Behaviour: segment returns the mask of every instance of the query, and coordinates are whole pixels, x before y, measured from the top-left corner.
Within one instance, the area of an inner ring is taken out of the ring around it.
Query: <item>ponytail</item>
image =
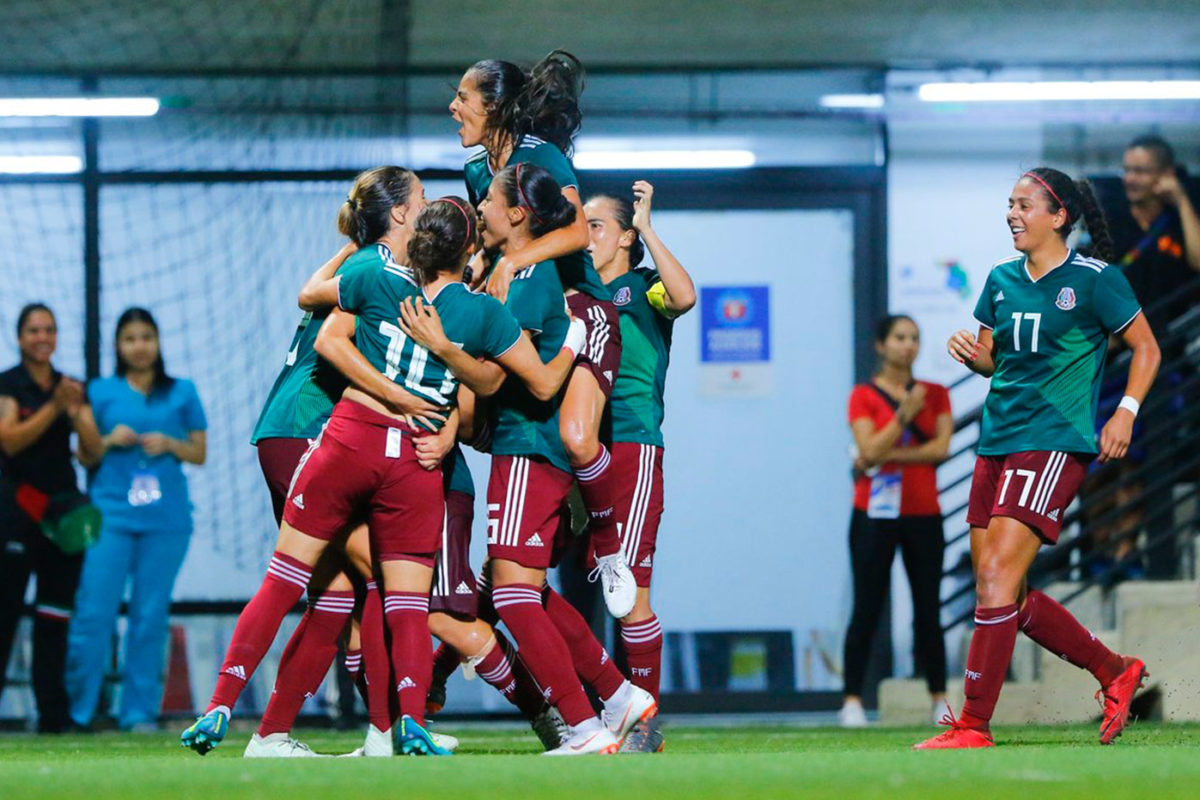
[[[583,89],[583,66],[575,56],[563,50],[554,50],[527,72],[509,61],[487,60],[476,62],[467,72],[473,76],[487,112],[485,139],[490,150],[506,140],[514,144],[527,135],[533,135],[553,144],[568,157],[572,154],[574,138],[581,126],[579,97]]]
[[[561,187],[546,169],[536,165],[522,162],[506,168],[496,175],[493,181],[502,192],[508,207],[523,207],[528,214],[530,235],[537,238],[551,231],[566,227],[574,223],[577,211],[574,205],[563,196]]]
[[[1115,257],[1113,244],[1104,213],[1100,207],[1091,184],[1085,180],[1075,181],[1061,171],[1046,167],[1039,167],[1026,172],[1022,177],[1030,179],[1037,184],[1046,198],[1052,214],[1061,209],[1066,210],[1067,222],[1056,231],[1065,241],[1076,222],[1082,220],[1093,242],[1093,246],[1090,255],[1107,262]]]
[[[346,199],[339,211],[337,223],[339,231],[360,247],[376,242],[390,230],[392,209],[408,202],[415,176],[410,170],[396,166],[384,166],[365,171],[358,175]]]
[[[1081,211],[1084,223],[1092,242],[1090,255],[1105,262],[1112,262],[1116,257],[1115,248],[1104,213],[1098,202],[1093,188],[1089,181],[1081,180],[1075,183],[1079,191]]]

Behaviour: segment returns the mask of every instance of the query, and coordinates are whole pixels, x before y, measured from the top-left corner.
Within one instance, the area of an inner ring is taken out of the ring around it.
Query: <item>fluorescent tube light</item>
[[[0,117],[99,117],[122,116],[153,116],[158,112],[160,104],[158,99],[141,97],[43,97],[39,98],[0,98]]]
[[[60,155],[32,155],[6,156],[0,155],[0,173],[9,174],[72,174],[81,172],[84,164],[79,156]]]
[[[831,94],[820,97],[819,104],[824,108],[847,109],[879,109],[884,107],[884,96],[880,94]]]
[[[574,165],[580,169],[603,170],[628,169],[740,169],[754,166],[756,159],[754,152],[749,150],[730,149],[726,150],[641,150],[635,151],[619,150],[594,150],[576,153],[574,157]]]
[[[1061,81],[925,83],[918,88],[918,97],[924,102],[1014,102],[1037,101],[1112,100],[1200,100],[1200,81],[1170,80],[1152,81]]]

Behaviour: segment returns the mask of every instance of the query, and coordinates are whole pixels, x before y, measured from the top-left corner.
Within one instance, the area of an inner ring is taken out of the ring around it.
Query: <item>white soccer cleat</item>
[[[847,728],[864,728],[868,726],[868,721],[863,706],[859,703],[845,703],[839,711],[838,716],[838,723],[840,727]]]
[[[559,748],[567,739],[570,735],[570,729],[556,708],[550,704],[546,704],[542,711],[531,721],[531,727],[541,742],[545,750],[549,751]]]
[[[570,756],[594,754],[605,755],[616,753],[620,743],[608,728],[603,725],[599,719],[593,718],[569,730],[570,734],[560,747],[542,753],[546,756]]]
[[[594,582],[598,576],[602,584],[604,600],[609,614],[618,620],[631,614],[635,604],[637,595],[637,584],[622,552],[618,552],[608,556],[596,556],[597,567],[589,574],[589,581]]]
[[[339,757],[390,757],[394,755],[392,731],[381,731],[370,723],[363,745],[352,752],[344,754]],[[458,739],[450,735],[435,733],[431,733],[431,737],[436,745],[453,753],[458,748],[460,743]]]
[[[613,696],[604,702],[604,707],[601,716],[607,728],[619,743],[623,742],[625,737],[636,724],[650,719],[658,713],[657,703],[649,692],[634,685],[626,680]]]
[[[307,745],[291,737],[286,733],[275,733],[262,737],[256,733],[252,736],[243,753],[243,758],[281,758],[304,757],[330,757],[312,751]]]

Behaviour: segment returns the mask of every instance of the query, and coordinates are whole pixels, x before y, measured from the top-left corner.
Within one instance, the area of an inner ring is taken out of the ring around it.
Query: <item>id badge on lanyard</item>
[[[902,476],[901,472],[880,472],[871,478],[867,515],[871,519],[895,519],[900,516]]]
[[[162,497],[161,486],[157,474],[146,467],[143,461],[133,474],[127,496],[128,501],[131,506],[140,507],[151,505],[160,501]]]

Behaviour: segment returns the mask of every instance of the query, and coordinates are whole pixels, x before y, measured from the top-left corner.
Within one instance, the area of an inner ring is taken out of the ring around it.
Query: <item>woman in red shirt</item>
[[[876,346],[881,366],[871,382],[854,387],[849,400],[849,419],[855,442],[855,498],[849,538],[854,587],[854,607],[844,646],[844,704],[839,714],[840,725],[858,728],[866,724],[861,698],[870,646],[889,587],[891,566],[899,546],[913,595],[915,649],[923,663],[935,714],[944,707],[946,670],[944,641],[939,618],[939,593],[943,564],[944,541],[935,466],[946,458],[954,424],[947,390],[943,385],[912,379],[912,365],[919,351],[920,337],[916,323],[906,315],[890,315],[881,320],[876,332]]]

